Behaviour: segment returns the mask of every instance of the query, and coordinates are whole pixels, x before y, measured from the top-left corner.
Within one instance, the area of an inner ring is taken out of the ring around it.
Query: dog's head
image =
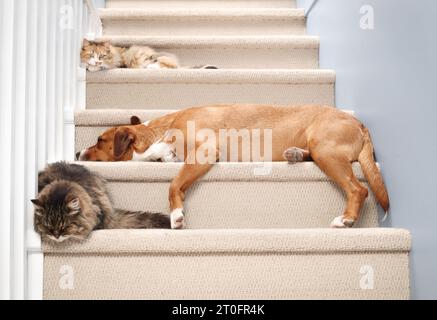
[[[131,116],[131,125],[115,127],[109,129],[99,136],[96,144],[77,153],[76,154],[76,159],[82,161],[105,161],[109,162],[114,161],[125,161],[132,160],[134,152],[139,153],[145,152],[154,140],[154,135],[153,130],[142,124],[139,118],[135,116]]]

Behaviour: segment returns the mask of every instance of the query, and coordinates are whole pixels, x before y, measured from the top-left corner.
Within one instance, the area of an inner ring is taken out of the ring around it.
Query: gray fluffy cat
[[[170,228],[169,216],[160,213],[136,212],[114,209],[106,185],[106,181],[97,174],[80,165],[59,162],[50,165],[44,170],[39,173],[38,182],[38,198],[31,200],[35,207],[34,228],[43,238],[58,242],[70,239],[82,240],[88,237],[93,230],[100,229],[156,228]]]

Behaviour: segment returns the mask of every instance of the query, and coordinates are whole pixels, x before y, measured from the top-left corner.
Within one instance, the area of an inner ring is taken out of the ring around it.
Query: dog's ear
[[[131,120],[131,125],[136,125],[141,124],[141,121],[139,117],[134,115],[134,116],[131,117],[130,122]]]
[[[125,127],[121,127],[116,130],[114,140],[114,156],[117,160],[118,159],[123,155],[125,154],[129,147],[134,141],[135,140],[135,136],[133,132],[129,128]]]

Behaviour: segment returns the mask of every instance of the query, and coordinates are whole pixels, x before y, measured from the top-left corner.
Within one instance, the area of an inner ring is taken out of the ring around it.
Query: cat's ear
[[[105,40],[107,41],[103,41],[102,44],[105,48],[110,48],[111,46],[111,44],[110,40]]]
[[[83,47],[91,45],[90,44],[90,42],[86,39],[84,37],[83,42]]]
[[[130,120],[131,120],[131,125],[136,125],[141,124],[141,121],[139,117],[134,115],[135,116],[132,116]]]
[[[42,202],[38,199],[32,199],[30,200],[35,206],[42,207]]]
[[[75,214],[79,213],[80,209],[81,209],[80,205],[80,201],[79,198],[76,197],[72,199],[67,203],[67,206],[70,210],[69,214],[71,215],[75,215]]]
[[[42,209],[43,207],[43,202],[42,204],[41,200],[37,199],[31,199],[30,201],[32,202],[36,210],[37,209]]]
[[[133,133],[129,128],[125,127],[121,127],[116,130],[114,140],[114,157],[117,159],[124,155],[132,143],[134,142],[135,138]]]
[[[35,211],[34,212],[36,215],[41,216],[42,216],[43,208],[43,203],[38,199],[31,199],[32,204],[33,203]]]

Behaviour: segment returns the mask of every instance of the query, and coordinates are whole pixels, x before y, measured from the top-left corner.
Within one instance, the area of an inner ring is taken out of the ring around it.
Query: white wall
[[[411,262],[412,280],[412,297],[419,299],[437,299],[437,204],[435,200],[437,173],[434,161],[437,157],[437,84],[436,80],[437,66],[437,0],[320,0],[308,17],[308,33],[321,36],[320,64],[322,68],[332,68],[337,72],[336,101],[338,107],[355,110],[357,116],[370,128],[375,145],[377,158],[381,165],[391,200],[391,212],[387,226],[402,227],[411,230],[413,238],[413,249]],[[360,8],[364,5],[370,5],[374,8],[375,18],[374,30],[361,30],[360,25]],[[307,6],[310,1],[299,1],[301,6]]]

